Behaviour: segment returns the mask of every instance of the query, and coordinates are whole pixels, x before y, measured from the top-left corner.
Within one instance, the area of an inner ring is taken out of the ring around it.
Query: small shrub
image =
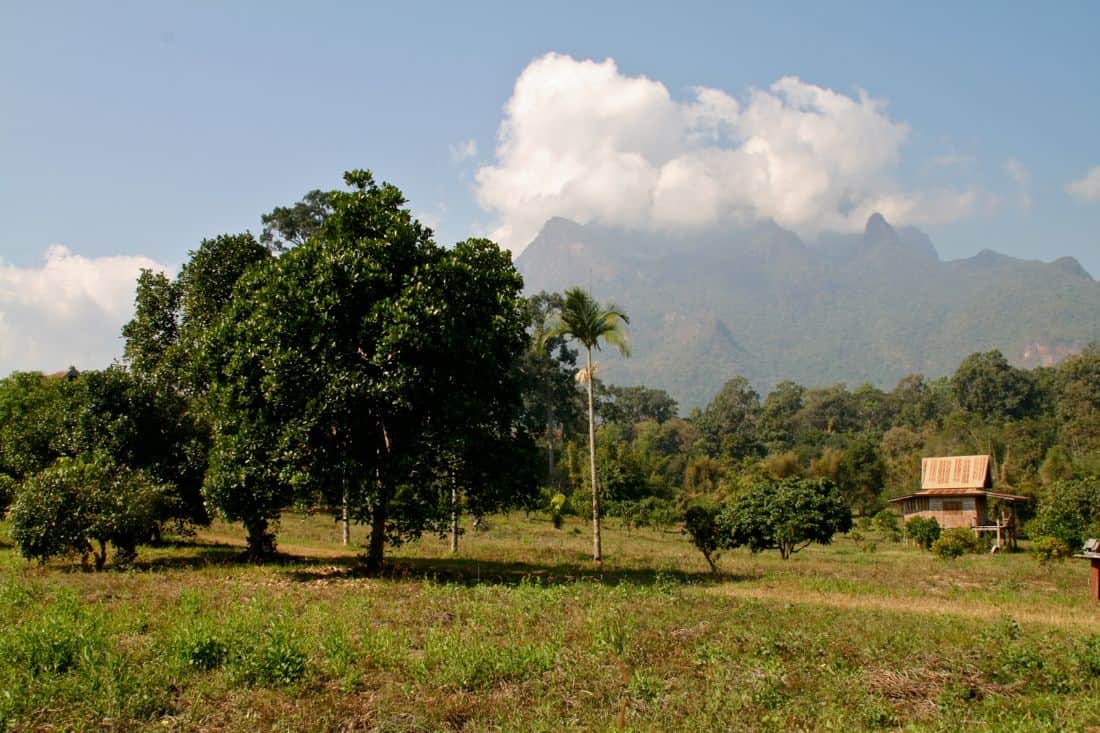
[[[280,626],[273,626],[268,629],[255,647],[246,650],[234,660],[234,676],[240,681],[246,684],[271,685],[285,685],[294,683],[305,676],[307,657],[301,647],[296,635],[289,630]]]
[[[941,532],[941,528],[938,522],[935,518],[928,518],[916,516],[907,521],[905,527],[906,535],[915,542],[922,549],[927,550],[931,548],[933,544],[940,536]]]
[[[1046,564],[1055,560],[1063,560],[1071,555],[1072,551],[1068,545],[1062,540],[1056,537],[1044,536],[1033,541],[1029,549],[1029,553],[1041,564]]]
[[[228,658],[229,654],[228,644],[210,629],[200,627],[187,630],[179,637],[176,644],[178,656],[185,665],[197,670],[206,671],[216,669],[222,666]]]
[[[717,568],[716,564],[721,550],[728,546],[728,534],[720,522],[720,510],[713,506],[696,505],[688,508],[684,515],[685,531],[689,534],[694,545],[702,553],[710,568],[712,573],[717,574]]]
[[[12,508],[12,536],[24,557],[44,562],[54,556],[93,556],[97,571],[105,565],[108,542],[115,547],[118,565],[127,564],[134,559],[137,544],[148,539],[156,529],[158,511],[167,490],[144,473],[115,463],[107,456],[98,455],[93,457],[60,458],[50,467],[30,477],[23,485]]]
[[[552,496],[549,502],[549,509],[553,526],[558,530],[562,529],[564,518],[564,514],[568,511],[569,499],[565,494],[558,492]]]
[[[974,531],[963,527],[957,527],[946,531],[933,543],[931,548],[933,552],[943,559],[953,559],[968,553],[975,553],[982,552],[986,547],[984,540],[976,535]]]
[[[874,515],[872,519],[872,524],[875,529],[891,537],[897,534],[898,530],[898,515],[890,509],[883,509]]]

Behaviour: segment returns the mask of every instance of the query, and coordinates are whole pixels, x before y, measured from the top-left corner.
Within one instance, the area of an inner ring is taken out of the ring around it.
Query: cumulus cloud
[[[1090,169],[1082,178],[1071,182],[1066,185],[1066,190],[1074,197],[1083,202],[1095,202],[1100,201],[1100,166],[1095,166]]]
[[[124,256],[90,258],[75,254],[63,245],[53,245],[46,250],[43,265],[37,268],[22,268],[0,262],[0,377],[14,370],[59,371],[72,364],[82,369],[105,367],[122,354],[120,329],[132,316],[136,280],[142,267],[166,272],[169,268],[146,257]]]
[[[452,163],[459,163],[476,156],[478,151],[476,140],[470,139],[449,146],[450,158]]]
[[[1005,170],[1007,174],[1016,185],[1018,189],[1018,198],[1020,206],[1025,210],[1031,210],[1033,202],[1030,190],[1030,172],[1024,164],[1016,159],[1012,158],[1005,162]]]
[[[895,223],[933,223],[954,219],[971,213],[979,194],[971,190],[903,191],[892,178],[909,126],[888,118],[884,103],[861,91],[852,97],[787,76],[738,100],[721,89],[693,87],[686,100],[676,100],[659,81],[622,74],[612,59],[599,62],[550,53],[532,62],[520,75],[504,110],[494,162],[478,169],[475,188],[479,204],[497,220],[490,235],[518,253],[551,216],[652,231],[692,231],[769,217],[807,237],[823,231],[861,230],[870,214],[878,210]]]

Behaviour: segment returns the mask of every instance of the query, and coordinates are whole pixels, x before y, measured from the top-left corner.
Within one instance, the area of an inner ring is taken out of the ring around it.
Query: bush
[[[116,562],[124,563],[133,559],[138,544],[149,539],[157,528],[158,511],[167,490],[154,482],[144,473],[115,464],[108,458],[97,456],[90,458],[60,458],[50,467],[30,477],[20,490],[11,511],[12,537],[25,557],[43,562],[54,556],[80,555],[84,560],[93,555],[96,570],[104,568],[108,542],[116,548]]]
[[[875,529],[891,537],[895,535],[898,531],[898,515],[893,511],[889,509],[882,509],[872,517],[872,524]]]
[[[978,553],[986,549],[986,543],[973,530],[962,527],[957,527],[946,531],[933,543],[931,548],[933,552],[943,559],[953,559],[968,553]]]
[[[905,527],[906,535],[915,542],[922,549],[928,550],[939,539],[941,532],[941,528],[938,522],[935,518],[928,518],[916,516],[907,521]]]
[[[1086,538],[1100,537],[1100,481],[1093,479],[1056,481],[1048,486],[1039,504],[1036,517],[1027,524],[1028,536],[1039,537],[1055,537],[1071,548],[1080,548]]]
[[[1063,541],[1056,537],[1045,536],[1036,539],[1030,544],[1029,553],[1041,564],[1045,564],[1055,560],[1062,560],[1068,557],[1072,554],[1071,548]]]
[[[570,511],[569,499],[565,494],[558,492],[553,495],[549,501],[548,506],[554,528],[561,530],[563,525],[564,515]]]
[[[690,536],[693,543],[701,552],[709,565],[712,573],[717,573],[716,562],[719,556],[719,551],[728,546],[728,534],[719,522],[720,511],[717,506],[707,505],[696,505],[688,508],[685,512],[684,517],[685,529]]]
[[[752,487],[735,499],[724,511],[720,521],[728,526],[730,547],[747,546],[753,553],[768,549],[778,549],[784,560],[812,543],[829,544],[835,534],[847,532],[852,528],[852,515],[836,484],[828,479],[785,479],[777,482],[762,482]]]
[[[10,476],[6,474],[0,473],[0,518],[2,518],[13,500],[15,493],[16,481]]]

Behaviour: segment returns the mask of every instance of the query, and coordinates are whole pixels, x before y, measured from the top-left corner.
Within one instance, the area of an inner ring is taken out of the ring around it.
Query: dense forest
[[[347,174],[345,190],[309,193],[300,203],[267,214],[261,235],[226,235],[203,241],[175,278],[145,270],[137,282],[134,317],[124,328],[124,362],[101,371],[13,374],[0,381],[0,508],[10,508],[14,538],[28,558],[83,554],[102,567],[113,544],[118,563],[132,557],[138,544],[209,522],[213,514],[244,523],[253,556],[274,553],[279,516],[288,508],[329,513],[344,525],[369,527],[368,567],[380,569],[385,548],[428,532],[451,535],[457,548],[462,514],[478,517],[512,508],[549,513],[556,520],[569,512],[617,516],[627,525],[677,525],[695,508],[760,494],[762,486],[821,485],[837,492],[846,511],[836,530],[883,511],[887,499],[919,489],[922,456],[990,454],[998,488],[1034,498],[1019,511],[1037,535],[1057,535],[1067,547],[1098,528],[1096,475],[1100,474],[1100,347],[1090,346],[1055,367],[1015,368],[997,351],[971,354],[946,378],[906,376],[889,392],[867,385],[803,386],[787,380],[762,397],[743,376],[732,376],[706,406],[685,415],[662,388],[605,384],[587,352],[590,343],[562,323],[575,293],[521,296],[523,283],[507,253],[488,240],[471,239],[446,249],[409,214],[400,191],[359,171]],[[592,490],[591,433],[595,444],[596,502]]]

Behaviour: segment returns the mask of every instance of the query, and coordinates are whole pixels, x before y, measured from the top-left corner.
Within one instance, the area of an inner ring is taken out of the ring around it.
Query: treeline
[[[0,482],[16,542],[25,556],[44,560],[55,555],[82,555],[101,567],[112,544],[120,561],[131,559],[137,546],[170,527],[178,530],[208,523],[213,513],[245,524],[250,554],[264,556],[274,553],[278,519],[288,507],[330,512],[345,523],[370,527],[366,564],[374,571],[382,566],[384,548],[429,531],[457,533],[460,513],[481,514],[538,503],[535,442],[524,420],[522,389],[530,340],[522,282],[507,253],[488,240],[470,239],[445,249],[434,242],[432,231],[413,219],[398,188],[376,184],[368,171],[347,173],[343,190],[311,192],[295,206],[278,208],[263,218],[263,235],[226,235],[203,241],[175,278],[145,270],[137,283],[134,319],[123,328],[125,364],[102,371],[53,376],[15,373],[0,383]]]
[[[328,512],[345,527],[368,527],[367,565],[379,570],[387,547],[430,532],[460,537],[460,519],[518,507],[560,516],[592,509],[597,559],[600,512],[620,517],[627,526],[680,523],[692,507],[725,507],[722,546],[775,547],[787,555],[798,545],[773,531],[785,505],[820,507],[797,535],[816,542],[884,509],[888,499],[919,489],[922,456],[989,453],[999,489],[1036,498],[1020,510],[1038,534],[1060,537],[1066,546],[1100,530],[1100,348],[1092,345],[1057,366],[1020,370],[995,351],[969,355],[949,378],[908,376],[887,392],[870,385],[810,387],[784,381],[762,398],[743,377],[732,377],[704,408],[680,417],[676,402],[660,388],[608,385],[588,362],[587,343],[598,351],[608,313],[584,293],[521,296],[522,282],[507,253],[488,240],[471,239],[445,249],[410,215],[400,190],[355,170],[342,190],[316,191],[263,217],[263,233],[226,235],[202,241],[175,278],[145,270],[137,281],[134,318],[124,326],[124,363],[105,370],[60,374],[16,373],[0,381],[0,511],[9,505],[14,538],[25,556],[85,555],[102,568],[110,544],[126,562],[143,542],[205,524],[215,515],[244,524],[253,556],[274,553],[279,516],[288,508]],[[597,501],[593,501],[589,432],[589,379],[592,385]]]

